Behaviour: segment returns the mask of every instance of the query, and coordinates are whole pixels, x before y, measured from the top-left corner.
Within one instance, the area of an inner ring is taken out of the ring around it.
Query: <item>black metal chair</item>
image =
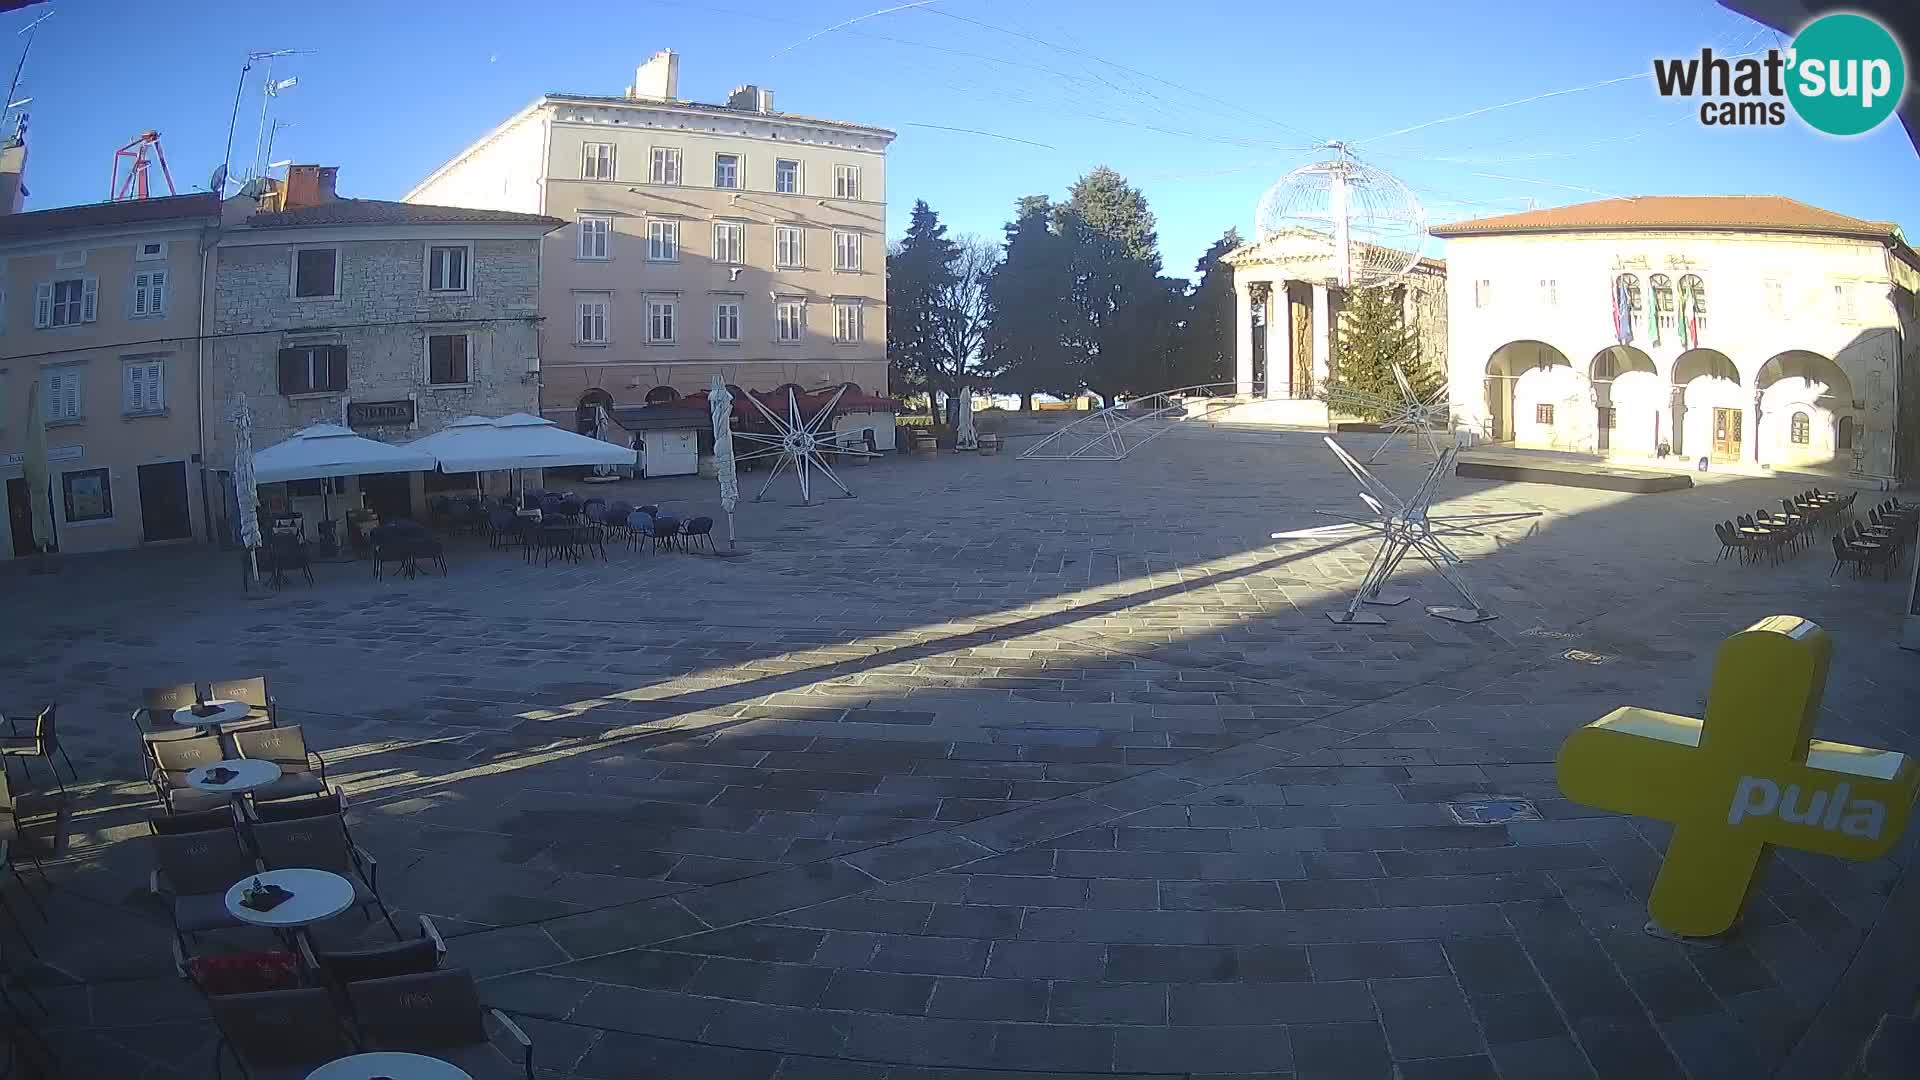
[[[157,798],[168,813],[186,813],[220,808],[228,804],[228,798],[221,794],[194,789],[186,783],[186,774],[193,769],[225,760],[227,753],[220,738],[203,734],[195,738],[147,743],[152,768],[150,779]]]
[[[270,583],[276,589],[284,586],[287,581],[287,570],[299,570],[310,587],[315,583],[305,543],[297,536],[278,533],[271,536],[266,546],[271,576]]]
[[[34,719],[33,733],[29,735],[12,735],[0,736],[0,753],[7,759],[19,758],[22,762],[23,772],[27,770],[25,762],[36,757],[44,760],[58,787],[65,791],[54,760],[56,752],[66,763],[77,782],[78,776],[69,756],[60,743],[57,730],[57,703],[50,703],[41,710]],[[15,718],[9,717],[7,721],[9,730],[14,730]]]
[[[487,513],[486,522],[489,544],[491,548],[497,549],[517,537],[520,526],[520,519],[512,510],[497,509]]]
[[[705,516],[697,516],[687,521],[682,527],[683,546],[690,548],[703,543],[708,551],[716,551],[711,536],[714,525],[713,519]]]
[[[655,517],[643,508],[630,512],[626,518],[627,539],[629,550],[633,550],[641,541],[651,538]]]
[[[184,955],[190,938],[201,932],[247,926],[226,907],[225,894],[232,885],[261,871],[259,863],[245,849],[237,830],[227,827],[183,834],[157,834],[150,837],[156,865],[149,878],[150,892],[170,905],[176,939]]]
[[[675,547],[676,538],[680,535],[681,523],[678,518],[663,515],[654,517],[650,532],[654,551],[658,552],[663,545],[670,551]]]
[[[306,1075],[314,1066],[354,1052],[354,1047],[332,994],[325,987],[305,987],[295,989],[209,996],[206,1001],[221,1036],[214,1049],[215,1080],[222,1080],[224,1052],[230,1053],[243,1075],[251,1080],[266,1080],[267,1076],[295,1078]]]
[[[355,904],[371,919],[372,909],[377,909],[398,940],[401,935],[377,889],[377,859],[351,841],[342,819],[310,818],[252,823],[249,830],[262,861],[269,869],[314,868],[332,872],[348,880],[353,886]]]
[[[264,726],[278,725],[278,700],[272,695],[266,675],[215,680],[208,684],[209,699],[238,701],[248,705],[250,711],[245,720],[221,724],[222,732],[231,732],[263,726],[255,721],[264,721]]]

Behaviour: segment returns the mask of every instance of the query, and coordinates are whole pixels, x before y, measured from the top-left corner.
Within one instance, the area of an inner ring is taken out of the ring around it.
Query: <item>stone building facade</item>
[[[581,405],[641,406],[705,388],[714,375],[747,390],[769,390],[791,382],[810,389],[849,381],[874,394],[886,394],[886,151],[895,134],[884,129],[775,111],[771,90],[741,86],[722,105],[678,98],[678,56],[663,50],[638,69],[624,96],[546,93],[430,174],[405,196],[405,200],[554,215],[567,223],[545,239],[541,296],[543,405],[549,419],[571,425]]]
[[[246,395],[258,450],[317,423],[341,424],[370,439],[409,442],[467,415],[496,416],[538,408],[540,238],[563,223],[542,216],[337,198],[330,170],[296,165],[282,193],[268,193],[264,208],[245,195],[229,200],[214,263],[207,362],[207,412],[223,429],[206,451],[209,469],[229,470],[233,459],[228,419],[238,394]],[[295,510],[321,495],[364,499],[389,515],[420,511],[426,477],[350,479],[323,493],[317,480],[285,492]]]

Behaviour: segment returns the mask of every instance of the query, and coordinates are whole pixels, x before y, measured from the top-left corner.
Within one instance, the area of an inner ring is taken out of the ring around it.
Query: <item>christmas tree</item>
[[[1443,386],[1443,380],[1420,355],[1416,336],[1404,323],[1397,289],[1387,285],[1349,290],[1338,319],[1338,349],[1330,386],[1345,391],[1341,408],[1358,412],[1366,420],[1381,420],[1405,399],[1392,373],[1398,364],[1419,396],[1425,398]],[[1379,408],[1344,404],[1347,399],[1357,402],[1377,398]]]

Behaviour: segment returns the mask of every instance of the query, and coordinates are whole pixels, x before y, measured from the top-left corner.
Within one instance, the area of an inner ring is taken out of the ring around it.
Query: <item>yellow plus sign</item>
[[[1831,638],[1815,623],[1796,617],[1774,615],[1727,639],[1716,658],[1704,720],[1630,707],[1621,708],[1572,734],[1558,756],[1557,780],[1567,798],[1598,807],[1667,821],[1676,826],[1648,906],[1655,923],[1676,935],[1705,936],[1724,932],[1737,917],[1768,845],[1775,845],[1860,860],[1877,858],[1891,849],[1903,833],[1920,781],[1920,771],[1905,754],[1811,739],[1832,652]]]

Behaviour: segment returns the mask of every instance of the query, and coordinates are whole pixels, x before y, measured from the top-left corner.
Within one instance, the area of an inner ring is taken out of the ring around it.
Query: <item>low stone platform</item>
[[[1624,468],[1603,463],[1549,458],[1535,458],[1514,454],[1460,454],[1455,471],[1457,477],[1550,485],[1641,494],[1690,489],[1693,485],[1692,477],[1682,474]]]

